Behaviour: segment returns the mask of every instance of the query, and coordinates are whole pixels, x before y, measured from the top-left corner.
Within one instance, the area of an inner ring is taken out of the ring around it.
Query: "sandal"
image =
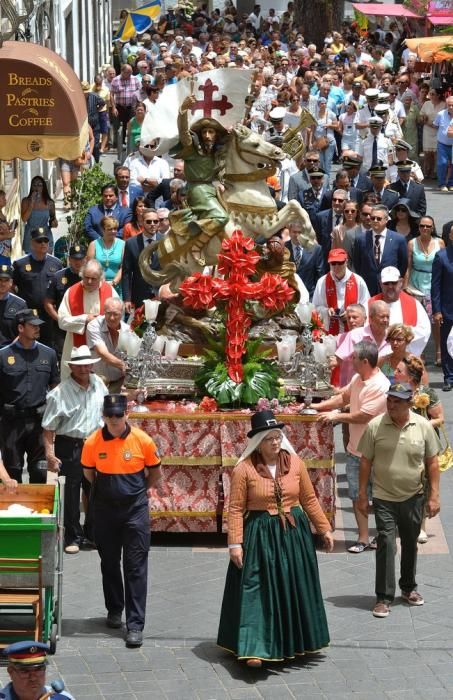
[[[358,541],[355,544],[348,548],[348,552],[357,554],[361,553],[367,549],[369,548],[369,544]]]
[[[246,660],[246,665],[251,668],[261,668],[262,664],[262,660],[257,658],[250,658]]]
[[[436,353],[436,358],[434,364],[437,367],[441,367],[441,355],[440,353]]]
[[[369,544],[369,548],[375,550],[377,549],[377,539],[378,538],[374,537],[370,540]]]

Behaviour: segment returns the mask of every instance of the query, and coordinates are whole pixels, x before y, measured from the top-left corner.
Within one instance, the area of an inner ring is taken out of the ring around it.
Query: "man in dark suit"
[[[104,216],[110,216],[114,218],[118,221],[118,237],[122,239],[123,229],[124,225],[132,219],[132,213],[130,208],[121,207],[118,202],[118,190],[115,184],[105,184],[101,190],[102,202],[89,208],[85,218],[84,225],[85,232],[89,241],[94,241],[102,236],[102,232],[100,224],[101,220]]]
[[[453,296],[451,292],[453,275],[453,246],[449,245],[448,247],[440,250],[435,255],[432,268],[431,294],[433,319],[435,323],[440,324],[440,337],[441,359],[444,381],[443,391],[450,392],[453,387],[453,359],[449,353],[447,347],[447,340],[450,332],[453,326]]]
[[[370,167],[369,173],[372,185],[371,189],[367,191],[373,192],[377,196],[379,203],[383,204],[390,211],[397,203],[399,199],[399,194],[391,189],[390,187],[384,187],[384,184],[386,176],[386,167],[380,164]]]
[[[325,263],[325,272],[328,271],[327,259],[331,246],[331,236],[333,228],[343,222],[343,212],[345,204],[348,198],[348,194],[346,190],[340,189],[335,189],[332,195],[332,207],[327,210],[319,211],[316,215],[313,224],[318,242],[321,246]]]
[[[145,209],[143,217],[143,233],[128,239],[125,244],[122,269],[122,286],[123,298],[126,313],[130,313],[133,305],[136,308],[142,305],[144,299],[154,298],[158,290],[144,281],[139,268],[139,257],[145,246],[152,242],[160,240],[162,236],[158,231],[159,218],[155,209]],[[151,268],[155,270],[159,270],[159,260],[155,251],[152,257]]]
[[[302,231],[302,226],[298,223],[294,223],[289,225],[290,240],[285,243],[286,248],[290,251],[290,260],[296,264],[296,271],[307,289],[311,300],[318,280],[324,273],[324,269],[325,265],[322,250],[320,244],[315,244],[311,249],[303,248],[299,241],[299,237]]]
[[[336,173],[333,189],[325,192],[321,200],[320,211],[330,209],[332,205],[332,196],[334,191],[338,189],[346,190],[347,194],[347,198],[349,201],[361,203],[361,198],[362,192],[355,187],[351,187],[350,177],[348,171],[345,169],[341,169]]]
[[[119,166],[115,172],[115,178],[118,189],[118,202],[121,207],[132,209],[132,206],[137,196],[143,196],[143,191],[141,187],[134,184],[130,184],[130,169],[126,166]]]
[[[413,162],[410,160],[396,162],[398,173],[398,180],[391,185],[391,189],[399,194],[399,196],[408,199],[409,208],[420,217],[425,216],[427,207],[425,191],[423,185],[415,182],[411,179],[411,174]]]
[[[300,198],[302,192],[312,186],[310,174],[320,168],[320,157],[318,151],[308,151],[305,156],[302,162],[300,171],[290,177],[288,187],[288,200],[295,199],[301,201]],[[323,172],[323,177],[320,186],[323,191],[327,190],[329,187],[329,179],[327,174]]]
[[[365,280],[371,297],[380,292],[380,273],[383,268],[390,266],[397,267],[402,277],[406,274],[408,262],[407,243],[404,236],[394,231],[387,229],[387,223],[389,219],[388,208],[380,203],[372,207],[370,224],[372,228],[364,233],[356,236],[353,252],[353,269]]]
[[[343,156],[343,168],[347,171],[349,175],[351,188],[355,188],[361,192],[372,190],[372,183],[369,177],[360,171],[362,160],[359,156],[352,155]]]

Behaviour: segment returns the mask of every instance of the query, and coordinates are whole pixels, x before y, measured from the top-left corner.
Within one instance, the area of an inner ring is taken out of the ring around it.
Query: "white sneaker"
[[[427,543],[428,541],[428,537],[427,533],[423,530],[420,530],[420,531],[419,535],[417,539],[418,543],[423,544]]]
[[[79,552],[79,547],[76,543],[65,546],[65,552],[69,554],[74,554]]]

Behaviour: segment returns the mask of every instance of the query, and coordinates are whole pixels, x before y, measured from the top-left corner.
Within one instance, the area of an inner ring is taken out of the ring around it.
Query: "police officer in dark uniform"
[[[67,289],[76,283],[80,281],[80,272],[86,257],[86,248],[78,244],[70,247],[68,259],[68,266],[60,270],[49,280],[44,301],[44,310],[52,320],[54,347],[57,353],[57,358],[61,361],[61,357],[66,333],[58,326],[58,309]]]
[[[126,647],[138,647],[142,646],[146,606],[148,559],[150,540],[150,527],[148,499],[151,495],[151,488],[156,486],[161,477],[160,461],[154,441],[142,430],[130,426],[127,421],[127,395],[112,394],[104,397],[103,414],[105,425],[87,438],[82,451],[81,460],[87,480],[94,484],[94,497],[95,539],[101,560],[101,566],[105,604],[108,612],[106,623],[109,628],[121,628],[122,611],[125,607],[127,628]],[[123,555],[124,585],[121,571],[121,559]]]
[[[8,646],[2,651],[8,662],[7,670],[11,680],[5,687],[0,690],[0,700],[39,700],[50,696],[54,700],[73,700],[72,695],[65,691],[63,681],[59,680],[55,681],[50,685],[46,685],[46,673],[48,646],[42,642],[32,641],[19,641]]]
[[[62,269],[62,263],[56,258],[48,253],[49,247],[49,240],[46,229],[41,228],[31,230],[31,253],[13,262],[13,280],[19,296],[23,298],[29,308],[36,308],[43,323],[40,337],[42,342],[47,345],[52,345],[52,325],[51,320],[44,309],[44,301],[49,281],[58,270]]]
[[[30,483],[46,483],[46,462],[42,436],[41,417],[44,412],[47,391],[58,383],[59,378],[56,354],[54,350],[38,342],[40,327],[42,323],[35,309],[25,308],[16,314],[18,339],[0,350],[0,387],[1,427],[1,451],[4,464],[10,477],[21,483],[24,456],[26,452]]]
[[[0,266],[0,348],[9,344],[16,338],[17,334],[16,313],[20,310],[26,308],[27,304],[23,299],[11,293],[13,273],[13,268],[9,265],[4,264]]]

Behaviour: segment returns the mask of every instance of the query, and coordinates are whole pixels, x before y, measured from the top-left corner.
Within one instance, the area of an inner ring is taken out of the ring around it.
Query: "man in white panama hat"
[[[80,490],[81,484],[86,496],[89,491],[89,484],[82,484],[83,472],[80,462],[81,451],[86,437],[99,427],[101,423],[103,400],[108,391],[104,383],[93,371],[94,364],[100,359],[93,359],[87,345],[72,348],[70,359],[66,362],[71,374],[47,395],[46,407],[42,421],[44,443],[48,470],[65,475],[64,502],[65,549],[68,554],[78,553],[81,546],[86,548],[94,540],[90,530],[90,519],[87,511],[83,530],[80,522]]]

